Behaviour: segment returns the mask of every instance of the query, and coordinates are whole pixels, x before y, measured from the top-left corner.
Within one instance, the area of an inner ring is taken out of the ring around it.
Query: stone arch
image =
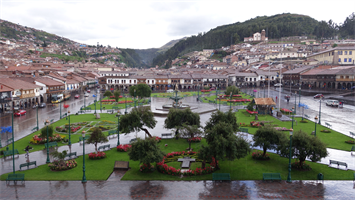
[[[338,83],[337,85],[337,89],[341,89],[342,87],[341,83]]]

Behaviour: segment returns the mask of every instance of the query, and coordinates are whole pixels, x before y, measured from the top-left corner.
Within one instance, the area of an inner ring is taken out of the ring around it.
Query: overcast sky
[[[91,45],[101,44],[105,46],[110,45],[114,47],[143,49],[147,48],[160,47],[172,40],[205,32],[218,26],[244,21],[259,16],[270,16],[283,13],[290,13],[307,15],[315,19],[328,21],[332,19],[335,23],[342,23],[355,9],[355,0],[298,0],[294,1],[284,0],[255,0],[251,1],[229,0],[176,0],[146,1],[136,0],[77,0],[73,1],[65,0],[24,0],[20,1],[12,0],[0,0],[0,18],[14,23],[46,31],[79,42]]]

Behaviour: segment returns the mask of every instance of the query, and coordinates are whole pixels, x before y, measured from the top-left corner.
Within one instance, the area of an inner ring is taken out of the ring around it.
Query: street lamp
[[[135,100],[136,96],[135,98],[136,89],[134,89],[134,106],[136,109],[136,98]]]
[[[125,97],[125,114],[127,114],[127,95],[125,94],[124,93]]]
[[[293,129],[294,119],[294,113],[293,113],[292,118],[292,127]],[[292,109],[292,113],[293,112],[295,112],[295,107],[293,107]]]
[[[287,182],[290,183],[292,182],[291,177],[291,165],[292,149],[292,142],[293,128],[291,128],[290,131],[290,142],[289,157],[289,164],[288,173]]]
[[[46,147],[47,151],[47,158],[46,163],[50,163],[49,154],[49,144],[48,129],[48,124],[50,123],[48,119],[47,119],[44,124],[46,125],[47,140],[47,149]]]
[[[82,131],[83,143],[83,172],[82,183],[86,183],[87,182],[85,172],[85,135],[86,131]]]
[[[96,104],[97,100],[94,100],[95,110],[94,114],[96,114]]]
[[[295,105],[294,109],[295,107],[294,114],[295,116],[296,112],[296,100],[297,92],[295,90]]]
[[[300,104],[301,92],[301,86],[299,86],[299,106]]]
[[[218,93],[218,86],[216,89],[216,107],[217,105],[218,101],[217,103]]]
[[[319,103],[320,101],[319,110],[319,119],[318,124],[322,125],[321,124],[321,102],[322,98],[320,98]]]
[[[314,134],[316,138],[316,130],[318,117],[316,115],[315,120],[315,134]]]
[[[60,119],[62,119],[61,108],[61,104],[62,106],[61,102],[59,102],[60,112]]]
[[[200,85],[198,85],[198,94],[197,101],[199,101],[199,97]]]
[[[71,133],[70,120],[70,110],[68,111],[69,125],[69,139],[68,144],[70,147],[71,143]]]
[[[219,109],[220,111],[221,101],[220,103],[221,99],[221,96],[219,96]]]
[[[120,144],[119,131],[119,124],[120,112],[118,109],[117,114],[118,119],[117,132],[117,139],[118,137],[117,146],[121,145]]]
[[[230,92],[230,111],[231,109],[231,102],[232,96],[232,92]]]

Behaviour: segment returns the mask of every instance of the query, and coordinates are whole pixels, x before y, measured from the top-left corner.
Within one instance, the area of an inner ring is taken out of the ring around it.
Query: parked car
[[[339,101],[337,100],[328,100],[326,103],[327,106],[338,107],[339,105]]]
[[[46,107],[46,103],[41,103],[40,105],[39,103],[39,108],[43,108]]]
[[[77,99],[81,96],[78,94],[77,94],[73,97],[76,99]]]
[[[87,93],[90,93],[92,91],[88,90],[87,89]]]
[[[323,98],[325,97],[321,94],[317,94],[313,97],[316,98]]]
[[[274,84],[274,87],[280,87],[281,86],[282,88],[282,84],[280,83],[276,83],[278,84]]]
[[[19,110],[15,112],[14,115],[15,116],[19,116],[26,115],[26,110]]]
[[[173,93],[175,91],[172,89],[170,89],[165,92],[169,93]]]
[[[89,97],[89,95],[90,94],[86,93],[85,92],[84,97]]]

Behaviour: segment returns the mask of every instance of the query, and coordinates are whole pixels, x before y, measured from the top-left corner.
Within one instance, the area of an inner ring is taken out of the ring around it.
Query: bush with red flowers
[[[116,102],[119,104],[128,103],[132,103],[134,101],[130,100],[125,100],[121,101]]]
[[[253,159],[262,160],[269,160],[270,158],[268,153],[265,154],[265,156],[263,156],[263,152],[259,151],[255,152],[252,153],[252,157]]]
[[[205,93],[206,92],[211,92],[211,90],[201,90],[201,92]]]
[[[101,159],[106,158],[106,154],[103,152],[98,151],[96,154],[96,152],[92,153],[89,154],[89,159]]]
[[[251,111],[247,109],[246,111],[250,114],[258,114],[258,112],[256,111]]]
[[[124,144],[123,146],[122,144],[117,146],[117,151],[124,152],[126,152],[133,146],[129,144]]]
[[[153,172],[155,169],[154,165],[143,163],[144,164],[140,165],[140,169],[139,170],[144,173],[146,173]]]
[[[152,136],[154,137],[150,138],[154,140],[158,142],[157,143],[161,142],[161,138],[157,136]]]
[[[188,142],[191,142],[189,141],[193,142],[198,143],[196,142],[201,142],[201,139],[203,138],[199,137],[194,137],[190,139],[189,137]]]
[[[115,102],[115,100],[111,99],[113,100],[109,99],[111,100],[101,100],[101,102]]]

